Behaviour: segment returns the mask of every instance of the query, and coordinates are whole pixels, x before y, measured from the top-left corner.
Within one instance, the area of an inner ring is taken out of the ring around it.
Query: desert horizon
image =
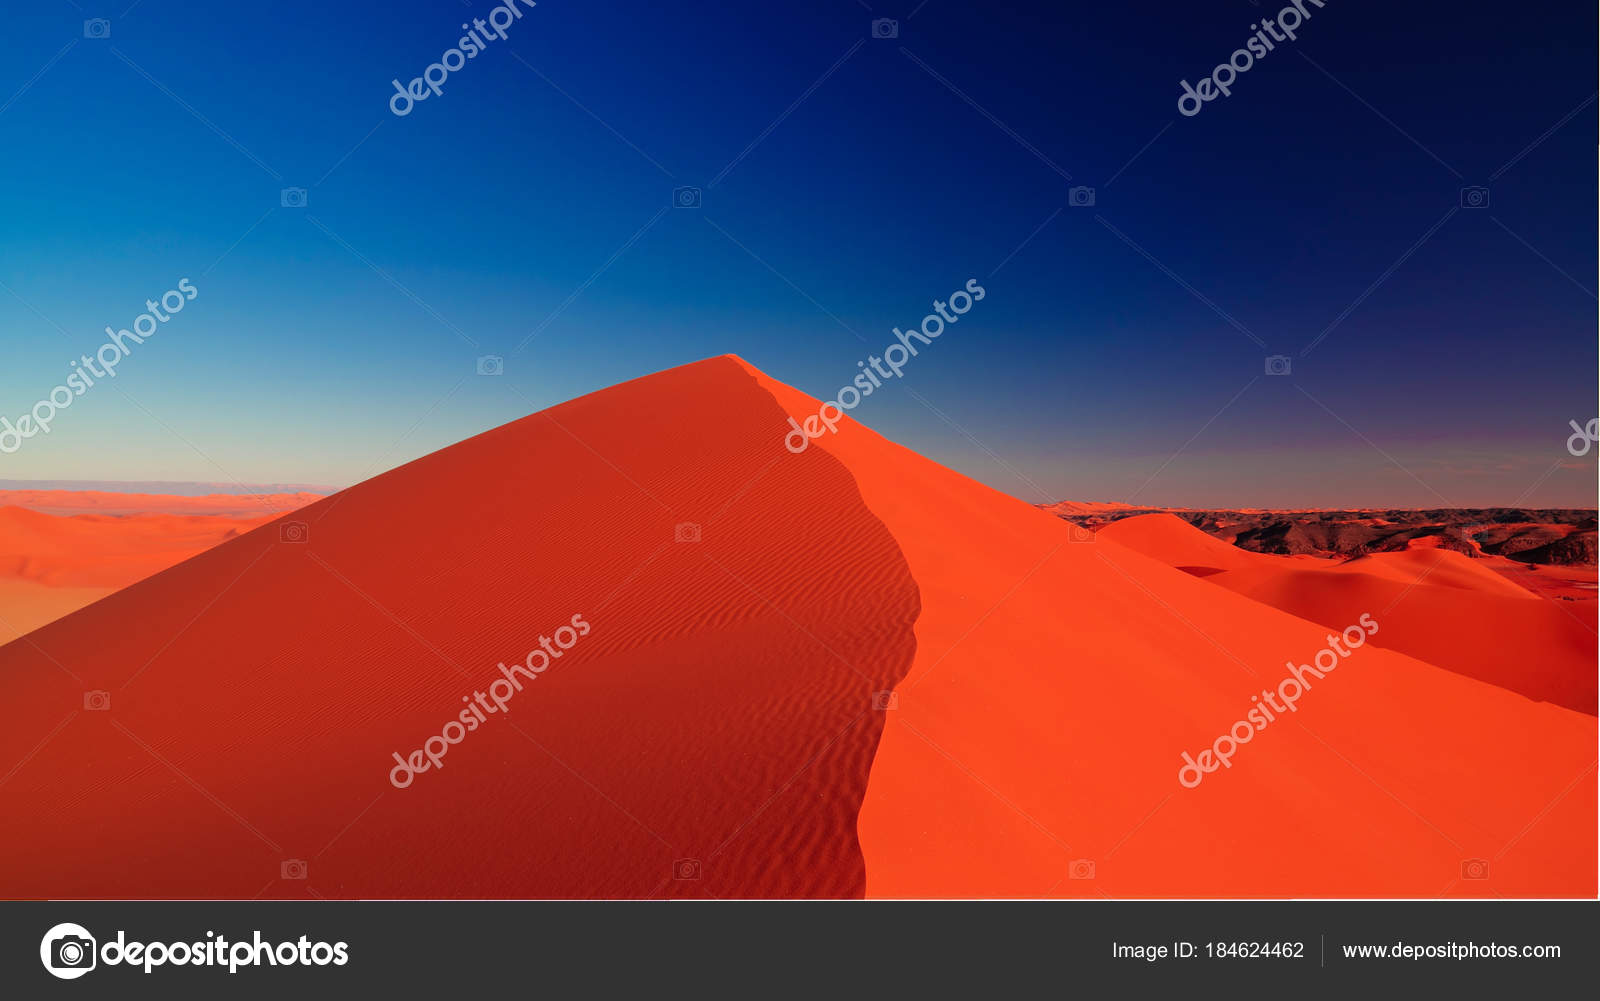
[[[0,675],[22,708],[81,678],[93,694],[9,790],[41,840],[0,874],[17,895],[262,897],[586,896],[1175,897],[1473,895],[1460,854],[1494,854],[1498,893],[1579,898],[1596,892],[1592,797],[1569,786],[1530,838],[1521,805],[1563,792],[1595,739],[1594,566],[1526,563],[1483,551],[1450,525],[1403,526],[1403,546],[1358,555],[1250,552],[1168,512],[1088,504],[1032,506],[915,455],[846,417],[799,453],[780,448],[786,420],[802,421],[821,404],[728,354],[586,395],[473,437],[333,494],[169,496],[44,491],[0,493],[10,601],[31,586],[38,623],[0,649]],[[84,750],[146,740],[161,733],[162,753],[235,811],[273,817],[305,854],[368,806],[311,875],[248,883],[263,846],[295,851],[253,827],[215,842],[230,822],[201,800],[178,819],[137,758],[95,784],[117,795],[123,833],[144,845],[145,867],[52,869],[43,846],[70,843],[92,801],[63,797]],[[400,857],[441,852],[462,830],[418,828],[415,814],[490,793],[511,760],[530,797],[468,825],[489,839],[529,808],[567,816],[538,867],[495,858],[478,878],[406,870]],[[1468,782],[1374,736],[1405,704],[1449,705],[1548,762],[1548,782],[1498,769],[1455,726],[1407,720],[1408,747],[1425,738]],[[278,703],[285,685],[315,702],[382,661],[389,665],[355,732],[305,728]],[[1287,819],[1384,838],[1384,864],[1353,842],[1336,878],[1284,867],[1297,849]],[[179,724],[215,643],[226,635],[255,684],[229,688],[215,720]],[[320,795],[270,803],[244,763],[318,771]],[[570,664],[544,636],[548,672],[506,668],[532,635],[572,618]],[[559,546],[564,593],[515,585],[523,555]],[[627,435],[625,415],[663,405],[696,430]],[[722,778],[717,800],[694,798],[669,762],[680,755]],[[500,461],[511,452],[537,455],[569,472],[555,491]],[[587,740],[595,695],[642,685],[640,700],[613,695],[606,743]],[[436,525],[403,556],[380,544],[391,522]],[[1093,707],[1133,701],[1147,721],[1108,729]],[[1387,792],[1427,784],[1428,823]],[[1205,873],[1173,865],[1179,841],[1213,860]],[[1287,767],[1307,783],[1288,809],[1275,775]],[[1215,825],[1217,811],[1246,811],[1251,837]],[[474,592],[472,613],[447,613],[454,581]],[[671,756],[642,774],[624,763],[671,745]],[[1554,529],[1593,533],[1592,523],[1555,511]],[[446,529],[448,523],[499,526],[488,538]],[[761,677],[727,684],[745,662],[766,665]],[[1502,523],[1530,532],[1523,509],[1502,509]],[[1113,608],[1116,631],[1083,630]],[[967,543],[939,528],[958,512]],[[685,744],[698,716],[719,723]],[[1126,764],[1111,774],[1093,765],[1105,755]],[[1362,513],[1368,531],[1398,520]],[[1095,532],[1072,521],[1113,515]],[[1256,732],[1279,747],[1245,749]],[[678,596],[652,610],[648,594]]]
[[[1596,184],[1600,8],[1318,0],[1137,5],[951,0],[643,4],[630,0],[287,0],[272,6],[50,0],[7,8],[0,89],[0,570],[0,985],[29,997],[79,978],[115,994],[449,994],[500,981],[582,993],[815,991],[978,992],[1014,981],[1111,994],[1185,993],[1571,994],[1600,964],[1600,188]]]

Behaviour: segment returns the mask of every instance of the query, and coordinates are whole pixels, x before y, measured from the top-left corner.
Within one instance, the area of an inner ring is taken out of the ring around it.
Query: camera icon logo
[[[697,209],[702,207],[702,192],[700,188],[691,186],[683,186],[673,189],[673,205],[677,208],[693,208]]]
[[[307,543],[309,539],[309,527],[305,522],[292,521],[280,524],[280,541],[284,543]]]
[[[679,543],[698,543],[702,541],[701,527],[698,523],[685,523],[675,525],[674,540]]]
[[[1096,876],[1096,864],[1094,860],[1086,859],[1078,859],[1072,861],[1069,865],[1068,878],[1078,880],[1093,880]]]
[[[111,37],[111,22],[104,18],[95,18],[84,21],[84,37],[90,39],[103,39]]]
[[[92,690],[84,693],[84,709],[88,711],[109,711],[111,707],[110,693],[103,690]]]
[[[1069,542],[1076,543],[1094,543],[1096,540],[1096,533],[1092,530],[1084,526],[1077,524],[1069,524]]]
[[[308,865],[304,860],[296,859],[289,859],[281,861],[280,870],[280,877],[285,880],[306,880],[308,873]]]
[[[504,369],[504,362],[502,356],[480,356],[476,363],[476,371],[479,376],[502,376]]]
[[[1265,356],[1265,374],[1269,376],[1286,376],[1291,374],[1292,368],[1292,360],[1289,356],[1279,355]]]
[[[96,967],[97,947],[94,937],[83,926],[73,923],[61,923],[46,932],[41,942],[40,953],[41,960],[47,971],[57,978],[66,980],[77,979]]]
[[[872,708],[876,711],[889,711],[899,709],[899,694],[892,691],[873,692],[872,701]]]
[[[1461,875],[1463,879],[1472,880],[1485,880],[1489,878],[1489,860],[1479,858],[1463,860],[1461,864]]]
[[[1490,203],[1490,192],[1488,188],[1483,186],[1468,186],[1460,189],[1460,208],[1487,208]]]
[[[1096,188],[1081,185],[1070,188],[1068,194],[1069,205],[1073,207],[1093,207],[1096,203]]]
[[[878,18],[871,21],[871,37],[878,39],[898,39],[898,21],[890,18]]]
[[[308,194],[307,189],[295,187],[281,189],[281,208],[306,208],[308,203]]]
[[[673,867],[673,879],[678,880],[698,880],[701,876],[701,862],[697,859],[681,859],[674,862]]]

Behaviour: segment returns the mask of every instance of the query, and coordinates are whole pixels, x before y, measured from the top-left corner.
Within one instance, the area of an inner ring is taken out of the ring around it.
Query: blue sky
[[[736,352],[778,379],[823,398],[851,379],[860,360],[973,276],[990,294],[854,416],[913,449],[1027,500],[1094,499],[1197,506],[1595,505],[1595,458],[1567,455],[1568,420],[1596,416],[1594,5],[1571,4],[1519,19],[1486,2],[1418,10],[1333,0],[1193,118],[1178,114],[1179,80],[1205,77],[1274,9],[1245,1],[1080,10],[1053,4],[819,2],[804,4],[541,2],[403,119],[389,112],[390,80],[417,77],[495,4],[456,1],[208,6],[165,0],[39,0],[9,15],[0,54],[0,413],[15,419],[69,374],[67,365],[187,276],[200,297],[56,420],[53,431],[0,458],[0,478],[348,483],[567,398],[709,355]],[[702,187],[701,208],[669,208],[674,188]],[[1487,208],[1460,207],[1466,185],[1490,188]],[[504,356],[504,376],[475,375],[479,355]],[[870,37],[875,17],[898,20],[898,38]],[[1266,355],[1290,356],[1289,376],[1265,375]],[[84,20],[104,17],[110,37],[85,37]],[[1068,204],[1077,185],[1096,189],[1093,206]],[[304,208],[281,205],[289,187],[309,190]]]

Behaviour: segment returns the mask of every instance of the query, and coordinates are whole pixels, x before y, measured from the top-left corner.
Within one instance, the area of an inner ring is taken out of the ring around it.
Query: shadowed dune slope
[[[733,359],[704,361],[584,397],[460,443],[294,513],[310,526],[308,543],[281,543],[275,524],[234,540],[0,649],[0,696],[15,723],[0,733],[0,762],[26,761],[0,788],[0,896],[434,897],[860,896],[866,878],[854,826],[884,715],[872,711],[872,693],[892,688],[911,662],[919,595],[892,537],[862,503],[847,470],[824,452],[786,453],[782,412]],[[507,703],[402,790],[390,785],[391,753],[417,750],[465,708],[462,698],[489,686],[577,614],[591,630]],[[84,689],[109,691],[110,711],[84,710]],[[280,879],[283,859],[307,861],[306,879]]]

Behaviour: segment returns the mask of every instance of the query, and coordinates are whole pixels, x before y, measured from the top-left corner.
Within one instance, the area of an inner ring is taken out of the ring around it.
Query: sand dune
[[[0,762],[25,760],[0,784],[0,823],[11,833],[0,863],[0,896],[300,897],[747,896],[1593,896],[1596,886],[1595,719],[1388,650],[1368,646],[1306,693],[1296,711],[1193,790],[1177,783],[1181,752],[1201,750],[1243,715],[1252,695],[1324,646],[1327,629],[1104,538],[1084,543],[1067,523],[934,464],[849,421],[796,456],[783,447],[789,419],[817,412],[818,402],[725,355],[567,402],[428,456],[305,508],[309,542],[285,544],[269,523],[0,649],[0,694],[17,725],[0,731]],[[594,628],[545,673],[404,790],[390,786],[391,753],[411,751],[575,612]],[[1492,858],[1492,880],[1462,882],[1463,859]],[[83,688],[110,691],[110,711],[83,710]],[[306,879],[281,879],[283,859],[308,860]],[[116,821],[120,851],[101,851],[106,819]]]
[[[48,623],[95,602],[117,590],[113,587],[52,587],[21,579],[0,577],[0,644],[8,643],[33,631]]]
[[[866,501],[897,537],[921,592],[917,655],[879,750],[860,823],[870,894],[881,896],[1210,896],[1485,895],[1485,888],[1460,881],[1462,858],[1496,855],[1495,892],[1587,896],[1594,892],[1593,718],[1524,698],[1382,649],[1369,648],[1307,695],[1291,724],[1264,733],[1252,759],[1190,791],[1174,781],[1181,750],[1199,751],[1246,712],[1250,696],[1283,677],[1286,659],[1305,660],[1324,647],[1327,630],[1230,592],[1107,540],[1083,544],[1061,520],[981,486],[851,424],[821,443],[852,469]],[[1491,719],[1515,730],[1513,762],[1482,738]],[[762,383],[792,412],[804,413],[810,399],[762,376]],[[1072,859],[1092,862],[1095,879],[1072,879]],[[1547,807],[1537,836],[1518,834]]]
[[[1594,715],[1597,711],[1596,640],[1592,621],[1585,622],[1578,611],[1538,596],[1482,563],[1450,550],[1424,547],[1343,561],[1249,553],[1219,541],[1171,515],[1155,513],[1115,522],[1102,529],[1099,535],[1191,573],[1198,567],[1212,568],[1204,580],[1333,629],[1341,629],[1367,610],[1384,624],[1372,643],[1536,699]]]
[[[262,524],[270,518],[259,513],[259,505],[235,505],[238,510],[253,512],[247,516],[150,513],[161,510],[186,510],[196,498],[96,493],[81,499],[66,491],[11,491],[0,493],[0,499],[37,502],[54,511],[132,509],[148,504],[149,511],[135,514],[52,514],[17,506],[0,506],[0,642],[8,642],[129,585]]]
[[[121,587],[171,566],[203,550],[244,533],[270,520],[270,516],[231,518],[159,514],[55,516],[15,507],[0,508],[0,576],[50,586]]]
[[[0,507],[15,506],[43,513],[60,515],[89,514],[121,515],[134,514],[163,514],[249,518],[286,513],[320,499],[324,495],[304,492],[294,493],[185,495],[54,489],[0,490]]]
[[[478,436],[301,510],[310,542],[281,544],[275,525],[225,544],[32,635],[33,644],[113,698],[111,713],[79,712],[0,796],[0,818],[25,832],[0,871],[0,895],[216,895],[449,896],[853,896],[866,881],[854,827],[883,716],[872,711],[872,693],[892,688],[912,659],[918,595],[890,535],[861,502],[845,469],[820,449],[796,458],[782,449],[785,415],[735,363],[724,359],[617,387]],[[409,753],[458,715],[462,696],[484,688],[577,613],[593,632],[498,716],[453,747],[443,770],[421,775],[404,791],[389,786],[391,752]],[[0,650],[0,691],[54,727],[82,696],[79,687],[27,643]],[[117,816],[128,852],[66,864],[98,837],[87,817]],[[230,808],[224,812],[142,751],[141,740]],[[276,880],[282,857],[315,858],[308,883]],[[680,522],[699,524],[701,542],[675,542]],[[0,735],[0,761],[21,741],[43,733]]]

